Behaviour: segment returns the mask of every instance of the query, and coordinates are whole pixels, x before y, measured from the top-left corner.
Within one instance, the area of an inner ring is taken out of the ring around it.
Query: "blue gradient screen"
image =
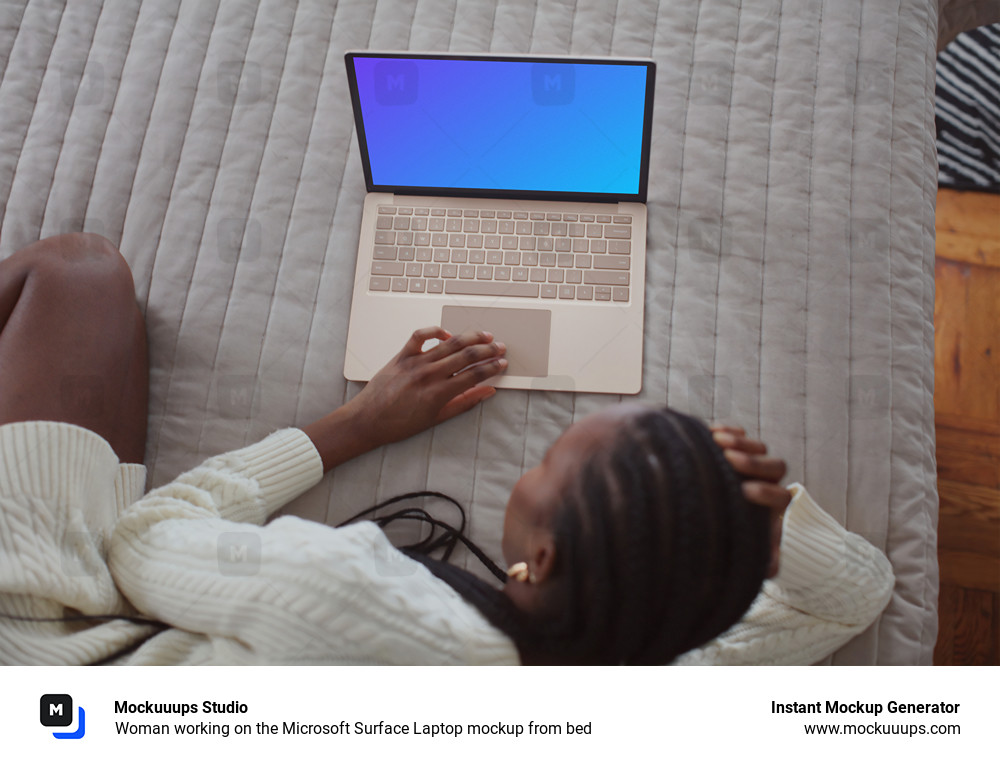
[[[643,64],[565,63],[558,62],[356,57],[353,61],[373,186],[510,190],[627,195],[639,194],[648,68]]]

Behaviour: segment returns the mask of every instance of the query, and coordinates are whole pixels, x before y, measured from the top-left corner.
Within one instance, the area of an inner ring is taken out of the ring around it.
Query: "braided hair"
[[[539,657],[574,664],[663,664],[721,634],[740,619],[755,598],[765,578],[770,556],[769,514],[743,499],[739,479],[706,427],[694,418],[669,410],[649,410],[627,419],[611,444],[590,456],[567,488],[554,515],[555,567],[546,589],[548,596],[537,614],[522,614],[504,593],[491,588],[471,574],[419,552],[409,552],[476,606],[493,624],[511,636],[523,658]]]

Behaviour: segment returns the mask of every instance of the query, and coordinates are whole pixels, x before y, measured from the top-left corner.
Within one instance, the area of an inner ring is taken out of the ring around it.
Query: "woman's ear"
[[[546,534],[541,540],[535,543],[529,563],[529,583],[540,584],[550,578],[554,570],[556,555],[556,551],[554,541],[551,535]]]

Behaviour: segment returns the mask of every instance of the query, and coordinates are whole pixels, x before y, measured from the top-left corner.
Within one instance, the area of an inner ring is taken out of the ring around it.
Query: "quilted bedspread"
[[[151,486],[163,484],[208,456],[253,442],[280,426],[307,424],[359,391],[342,374],[364,186],[343,61],[347,49],[562,53],[653,57],[658,65],[650,179],[643,401],[743,425],[790,462],[789,479],[801,481],[828,511],[887,552],[899,580],[892,603],[876,625],[831,658],[836,663],[929,663],[936,634],[936,496],[933,420],[933,231],[936,176],[932,103],[939,8],[933,0],[893,3],[852,0],[708,0],[684,3],[521,0],[343,0],[336,2],[161,0],[154,2],[40,0],[0,3],[0,259],[45,235],[89,229],[116,242],[133,269],[151,346],[151,398],[147,457]],[[294,503],[295,512],[330,524],[395,493],[427,488],[448,492],[471,508],[471,535],[498,559],[501,519],[509,489],[569,423],[622,397],[505,389],[475,412],[343,466]]]

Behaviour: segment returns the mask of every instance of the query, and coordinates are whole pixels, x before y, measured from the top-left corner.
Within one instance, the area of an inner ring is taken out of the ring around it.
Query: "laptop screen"
[[[361,53],[347,53],[346,60],[368,191],[474,196],[645,201],[654,72],[652,61]]]

